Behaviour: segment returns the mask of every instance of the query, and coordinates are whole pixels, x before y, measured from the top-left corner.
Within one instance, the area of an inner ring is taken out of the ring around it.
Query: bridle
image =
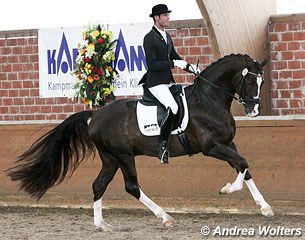
[[[262,78],[264,76],[261,74],[257,74],[249,71],[248,68],[244,68],[241,73],[241,76],[238,81],[234,88],[234,90],[235,88],[237,93],[239,88],[241,90],[238,92],[242,92],[244,87],[244,83],[247,76],[248,75],[252,75],[256,77],[258,80],[258,78]],[[260,104],[261,100],[261,98],[260,97],[254,98],[240,98],[242,97],[236,98],[235,96],[234,100],[235,99],[240,103],[244,105],[251,105]],[[239,95],[241,95],[240,93]]]
[[[251,99],[252,98],[247,98],[237,97],[232,94],[226,90],[222,88],[216,84],[201,76],[200,73],[199,73],[194,70],[192,65],[188,65],[186,69],[188,70],[185,70],[193,74],[198,78],[205,81],[224,92],[226,94],[230,96],[240,104],[241,104],[245,105],[243,106],[250,105],[260,104],[261,100],[261,98],[260,97]],[[240,91],[241,93],[244,87],[244,83],[247,75],[252,75],[257,77],[255,78],[260,78],[264,77],[260,74],[258,74],[251,72],[246,68],[244,68],[241,73],[241,76],[234,87],[234,89],[240,89]]]

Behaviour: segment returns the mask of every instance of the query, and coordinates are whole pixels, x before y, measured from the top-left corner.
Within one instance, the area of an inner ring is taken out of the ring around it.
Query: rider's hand
[[[182,60],[173,60],[174,64],[174,66],[176,66],[182,69],[185,69],[186,68],[188,63],[186,61]]]
[[[196,66],[198,65],[192,64],[188,64],[188,69],[191,73],[192,72],[196,74],[200,74],[201,70]]]

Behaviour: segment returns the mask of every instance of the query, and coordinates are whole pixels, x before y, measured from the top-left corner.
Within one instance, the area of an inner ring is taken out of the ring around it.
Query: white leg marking
[[[244,172],[244,173],[239,172],[239,173],[235,181],[231,184],[232,183],[227,183],[220,191],[221,194],[226,194],[234,192],[242,189],[243,187],[243,182],[247,169]]]
[[[263,196],[262,195],[259,191],[254,182],[253,179],[250,179],[246,181],[245,182],[253,198],[256,203],[256,204],[261,206],[261,211],[264,216],[270,217],[274,216],[273,210],[272,209],[270,205],[265,201]]]
[[[153,212],[157,218],[162,218],[163,222],[163,224],[167,227],[172,227],[173,225],[173,218],[166,213],[162,208],[155,203],[143,193],[141,189],[140,190],[140,196],[139,201],[141,202]]]
[[[94,202],[94,222],[95,226],[100,226],[102,221],[102,199],[100,199]]]
[[[96,230],[111,231],[113,230],[113,227],[109,224],[104,221],[102,215],[102,199],[98,199],[100,200],[95,201],[93,206],[94,210],[94,225],[96,226]]]

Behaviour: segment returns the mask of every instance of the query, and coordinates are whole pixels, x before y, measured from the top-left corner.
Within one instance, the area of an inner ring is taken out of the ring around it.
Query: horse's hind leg
[[[109,224],[104,221],[102,215],[102,197],[108,185],[111,181],[115,175],[119,167],[116,161],[112,159],[109,155],[104,153],[100,153],[101,158],[103,162],[103,165],[101,170],[99,174],[93,184],[94,204],[93,206],[94,210],[94,226],[95,224],[97,230],[110,231],[113,227]]]
[[[140,190],[140,196],[139,201],[141,202],[153,212],[157,218],[161,218],[163,223],[165,227],[172,227],[174,224],[173,218],[166,213],[162,208],[155,203],[143,193],[141,189]]]
[[[120,168],[123,174],[124,179],[125,183],[125,190],[136,198],[153,212],[157,218],[161,218],[163,223],[165,227],[172,227],[174,222],[173,223],[173,218],[166,213],[162,208],[155,203],[143,193],[139,186],[137,179],[137,175],[136,171],[135,162],[134,158],[129,156],[130,157],[120,157]]]

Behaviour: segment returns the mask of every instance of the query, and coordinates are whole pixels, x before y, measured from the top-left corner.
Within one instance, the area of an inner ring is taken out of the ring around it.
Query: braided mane
[[[226,62],[232,59],[233,58],[242,58],[240,57],[246,58],[244,59],[250,62],[255,62],[250,56],[246,54],[242,54],[238,53],[239,54],[233,54],[227,55],[222,58],[221,58],[216,61],[212,63],[206,68],[202,71],[202,74],[204,74],[210,70],[211,69],[218,65]]]

